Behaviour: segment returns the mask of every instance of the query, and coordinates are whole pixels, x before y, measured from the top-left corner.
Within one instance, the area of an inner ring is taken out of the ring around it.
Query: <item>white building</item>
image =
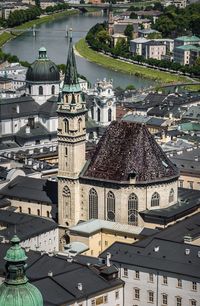
[[[107,253],[110,253],[111,262],[119,268],[121,278],[125,283],[124,297],[125,297],[124,306],[134,305],[141,306],[152,304],[152,305],[185,306],[199,306],[200,296],[200,247],[192,245],[154,238],[150,240],[149,238],[133,245],[116,242],[103,253],[101,257],[105,258]]]
[[[92,94],[93,98],[93,102],[90,108],[89,115],[90,117],[101,125],[106,126],[110,124],[110,122],[116,119],[116,101],[113,89],[113,85],[111,80],[108,80],[108,82],[105,78],[103,81],[96,81],[94,90],[89,93]]]

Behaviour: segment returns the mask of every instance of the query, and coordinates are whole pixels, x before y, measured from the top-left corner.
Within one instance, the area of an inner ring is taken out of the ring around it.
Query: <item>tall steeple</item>
[[[108,30],[110,37],[114,32],[113,26],[114,22],[113,15],[113,10],[112,1],[109,2],[108,15]]]
[[[0,287],[0,305],[3,306],[43,306],[43,300],[42,296],[40,292],[36,287],[29,283],[25,273],[26,265],[25,260],[26,262],[27,257],[24,251],[19,244],[20,240],[15,234],[11,241],[12,246],[8,250],[4,258],[6,261],[6,277],[4,283]]]
[[[79,83],[75,57],[72,39],[72,30],[70,35],[67,61],[63,86],[59,102],[58,103],[58,144],[59,158],[58,181],[58,188],[59,210],[58,214],[59,224],[65,227],[77,223],[80,218],[79,176],[85,164],[85,145],[86,139],[85,116],[87,111],[82,91]]]
[[[78,76],[76,64],[74,51],[73,47],[72,36],[72,29],[70,29],[70,33],[69,46],[67,62],[66,67],[64,81],[63,91],[71,89],[75,85],[77,85],[77,89],[81,90],[80,89],[80,86],[78,80]]]

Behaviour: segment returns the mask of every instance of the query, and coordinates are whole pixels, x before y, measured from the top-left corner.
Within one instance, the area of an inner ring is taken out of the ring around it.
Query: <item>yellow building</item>
[[[141,227],[118,223],[104,220],[96,219],[91,219],[91,220],[79,223],[79,224],[69,229],[70,241],[73,245],[73,242],[79,242],[85,244],[88,248],[88,250],[82,254],[96,257],[116,241],[120,242],[133,243],[139,239],[143,237],[142,230],[143,232],[143,228]]]

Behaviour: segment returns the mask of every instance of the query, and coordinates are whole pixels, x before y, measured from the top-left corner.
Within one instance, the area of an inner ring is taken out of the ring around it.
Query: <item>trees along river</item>
[[[66,35],[66,28],[73,28],[73,39],[74,43],[86,35],[87,31],[94,25],[99,22],[100,23],[106,20],[107,16],[103,16],[100,12],[95,13],[66,16],[38,26],[37,27],[36,37],[33,37],[32,32],[26,32],[7,43],[3,48],[4,52],[17,55],[20,60],[32,62],[38,57],[38,49],[42,46],[46,47],[48,57],[57,64],[61,64],[66,63],[67,58],[68,42]],[[79,74],[86,76],[89,81],[94,84],[96,80],[105,78],[113,80],[114,87],[120,86],[124,88],[128,85],[132,84],[137,88],[141,88],[148,87],[154,83],[152,80],[148,80],[107,69],[93,63],[91,63],[82,57],[76,56],[77,66]]]

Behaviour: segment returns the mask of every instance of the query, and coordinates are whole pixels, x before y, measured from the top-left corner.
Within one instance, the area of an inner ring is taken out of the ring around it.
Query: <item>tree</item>
[[[128,38],[128,40],[131,40],[133,36],[133,26],[134,25],[131,24],[127,25],[126,30],[125,28],[124,35],[126,35]]]
[[[191,29],[192,33],[198,36],[200,36],[200,17],[199,15],[195,15],[191,21],[190,19],[189,25]]]
[[[135,12],[131,12],[130,17],[130,19],[137,19],[137,14]]]
[[[129,84],[129,86],[128,84],[125,90],[135,90],[135,86],[133,84]]]

